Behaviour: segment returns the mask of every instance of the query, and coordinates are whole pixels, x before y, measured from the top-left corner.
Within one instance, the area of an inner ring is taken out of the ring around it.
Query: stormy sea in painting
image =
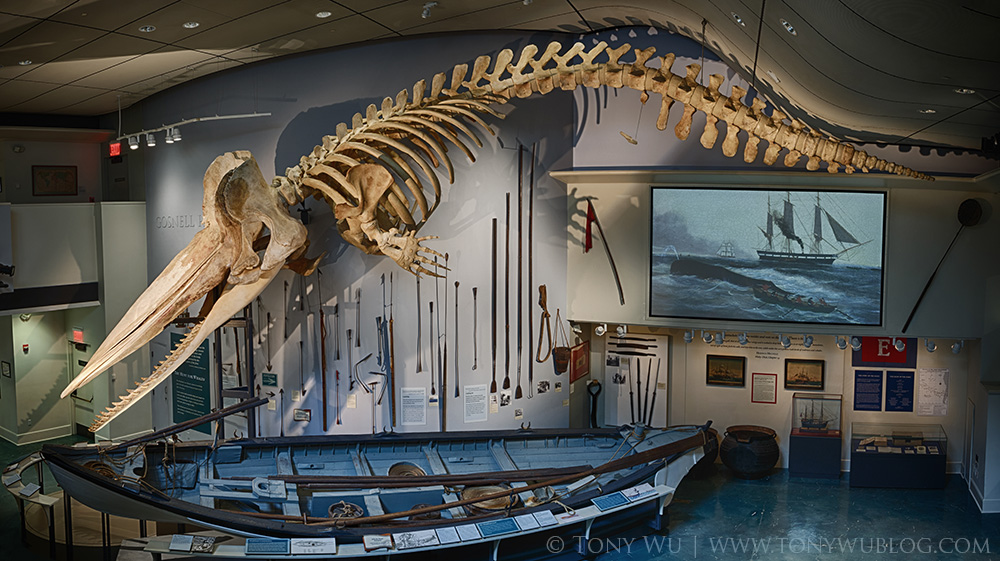
[[[777,321],[838,324],[880,325],[881,268],[837,264],[814,267],[773,267],[754,260],[698,256],[693,258],[669,256],[652,256],[650,315],[657,316],[711,319]]]

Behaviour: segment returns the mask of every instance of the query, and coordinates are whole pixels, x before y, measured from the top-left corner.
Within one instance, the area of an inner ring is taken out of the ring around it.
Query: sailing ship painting
[[[651,197],[650,293],[650,315],[656,317],[764,321],[854,325],[881,325],[885,210],[885,192],[653,187]]]

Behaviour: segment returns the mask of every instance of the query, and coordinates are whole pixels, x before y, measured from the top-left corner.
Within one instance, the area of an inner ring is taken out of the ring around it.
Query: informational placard
[[[405,426],[427,425],[427,389],[423,387],[413,387],[407,388],[403,387],[400,392],[400,404],[401,424]]]
[[[754,403],[761,403],[776,404],[778,375],[766,373],[752,373],[752,380],[751,401]]]
[[[209,342],[206,340],[192,353],[190,357],[175,370],[171,377],[173,420],[175,424],[199,417],[210,413],[211,408],[209,354]],[[171,333],[171,349],[176,348],[185,335],[178,333]],[[192,429],[207,434],[211,434],[211,423],[205,423]]]
[[[882,405],[883,372],[870,370],[855,370],[855,376],[854,399],[854,410],[859,411],[882,411]]]
[[[890,412],[913,412],[914,390],[914,372],[910,371],[889,371],[886,373],[885,390],[885,411]]]
[[[464,400],[464,419],[465,423],[486,422],[488,417],[488,393],[486,384],[479,385],[468,385],[464,386],[463,396]]]
[[[263,372],[261,375],[262,381],[262,385],[268,387],[277,387],[278,383],[277,378],[277,374],[275,373]]]
[[[950,374],[948,369],[933,369],[925,368],[919,370],[919,391],[917,401],[917,414],[924,416],[946,416],[948,412]]]

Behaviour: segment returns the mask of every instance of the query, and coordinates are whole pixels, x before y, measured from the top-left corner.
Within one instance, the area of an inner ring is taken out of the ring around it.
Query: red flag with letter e
[[[593,247],[592,230],[592,223],[597,220],[596,213],[592,205],[592,202],[588,199],[587,219],[586,224],[584,253],[587,253]]]

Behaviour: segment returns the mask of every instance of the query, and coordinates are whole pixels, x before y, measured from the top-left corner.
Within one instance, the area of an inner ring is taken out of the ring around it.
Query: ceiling
[[[856,141],[980,148],[983,139],[1000,133],[1000,50],[995,43],[1000,27],[1000,3],[989,0],[617,0],[367,0],[0,0],[0,114],[92,116],[110,113],[169,87],[204,75],[275,57],[367,41],[431,33],[494,29],[540,30],[576,33],[634,25],[679,33],[703,43],[749,80],[756,81],[765,97],[812,127],[838,137]]]

